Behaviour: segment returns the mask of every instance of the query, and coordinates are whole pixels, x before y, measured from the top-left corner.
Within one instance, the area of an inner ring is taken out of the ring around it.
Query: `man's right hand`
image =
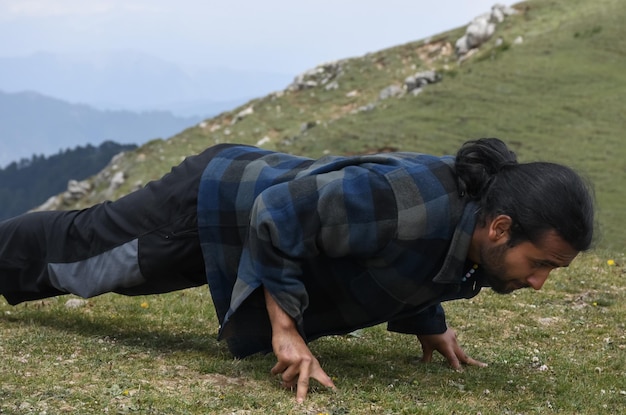
[[[308,391],[310,378],[314,379],[324,386],[335,389],[335,386],[331,379],[320,366],[319,362],[314,356],[298,332],[293,319],[280,307],[265,289],[265,300],[272,328],[272,345],[274,353],[278,361],[271,371],[273,375],[281,375],[283,387],[288,388],[296,387],[296,401],[301,404],[306,397]]]

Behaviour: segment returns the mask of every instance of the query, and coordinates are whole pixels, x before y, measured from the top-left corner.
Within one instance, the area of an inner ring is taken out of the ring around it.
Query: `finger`
[[[318,381],[320,384],[324,386],[329,388],[336,389],[336,387],[331,379],[321,367],[321,366],[317,365],[313,370],[311,374],[311,377]]]
[[[470,357],[466,357],[466,358],[467,359],[462,362],[468,365],[482,367],[487,367],[488,365],[488,364],[474,359]]]
[[[467,355],[467,353],[457,344],[455,347],[455,353],[460,362],[464,364],[474,366],[485,367],[488,365],[487,364],[474,359]]]
[[[309,383],[309,374],[310,368],[309,364],[305,364],[301,366],[297,384],[296,395],[296,403],[302,403],[305,399],[308,391]]]
[[[429,363],[432,361],[433,351],[432,349],[427,349],[423,348],[423,355],[421,359],[421,362],[425,363]]]
[[[473,366],[485,367],[488,365],[487,364],[474,359],[467,355],[463,349],[461,349],[457,344],[454,349],[455,349],[455,354],[458,359],[460,363]]]
[[[275,375],[283,373],[283,372],[287,369],[288,365],[280,361],[278,361],[270,371],[272,375]]]
[[[292,387],[296,384],[300,374],[301,368],[295,365],[291,365],[282,373],[281,378],[285,387]],[[300,365],[303,366],[305,365]]]
[[[440,351],[442,355],[446,358],[449,364],[452,368],[456,370],[460,370],[461,368],[461,363],[454,350],[450,349],[446,349]]]

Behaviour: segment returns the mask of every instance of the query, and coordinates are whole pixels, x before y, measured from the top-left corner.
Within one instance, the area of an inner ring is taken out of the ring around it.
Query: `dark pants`
[[[196,156],[189,157],[161,179],[149,183],[143,188],[113,202],[107,202],[79,211],[58,211],[29,213],[0,223],[0,292],[10,304],[70,293],[89,298],[106,292],[134,295],[161,293],[206,284],[205,267],[198,237],[197,220],[197,197],[200,180],[207,163],[220,147],[213,147]]]

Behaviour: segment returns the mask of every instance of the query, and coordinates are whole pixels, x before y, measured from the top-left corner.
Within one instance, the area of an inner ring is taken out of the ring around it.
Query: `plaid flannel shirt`
[[[207,165],[200,184],[198,204],[198,223],[208,282],[221,326],[220,337],[241,340],[228,345],[237,356],[271,348],[271,330],[261,288],[265,287],[276,301],[296,322],[301,334],[307,340],[330,334],[347,333],[355,329],[386,322],[391,331],[418,334],[440,333],[446,330],[445,316],[439,302],[451,299],[473,297],[481,288],[476,284],[461,283],[471,236],[475,225],[475,206],[459,195],[451,156],[439,157],[413,153],[394,153],[348,157],[329,156],[316,160],[245,146],[225,146]]]

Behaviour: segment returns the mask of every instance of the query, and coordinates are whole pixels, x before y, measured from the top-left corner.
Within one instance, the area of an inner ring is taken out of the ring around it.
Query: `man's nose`
[[[530,286],[531,287],[536,290],[540,290],[548,278],[550,271],[551,270],[546,270],[544,271],[537,271],[527,278],[527,282]]]

